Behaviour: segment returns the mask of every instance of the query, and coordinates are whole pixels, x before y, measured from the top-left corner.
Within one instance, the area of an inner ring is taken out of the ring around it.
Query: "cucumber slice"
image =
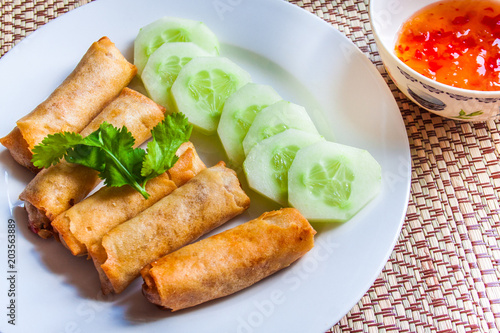
[[[245,155],[248,155],[251,149],[259,142],[274,135],[282,132],[288,129],[292,128],[316,134],[319,134],[316,128],[304,107],[282,100],[264,109],[256,116],[243,141],[243,146]]]
[[[243,164],[244,169],[250,188],[261,194],[282,205],[286,205],[288,201],[288,171],[297,152],[300,149],[323,139],[320,135],[306,132],[294,129],[288,129],[283,132],[264,140],[257,144],[249,153]]]
[[[173,103],[170,94],[171,87],[176,79],[182,67],[194,58],[200,56],[209,56],[207,52],[192,42],[174,42],[164,44],[155,51],[150,57],[142,73],[142,81],[151,99],[163,106],[170,111],[173,109]]]
[[[175,106],[178,112],[184,113],[195,127],[204,134],[213,134],[216,132],[220,116],[226,100],[230,96],[240,88],[252,80],[250,75],[240,67],[230,60],[224,57],[197,57],[192,60],[186,65],[182,69],[172,87],[171,92]]]
[[[323,140],[300,150],[297,154],[289,170],[288,178],[289,204],[297,209],[308,219],[312,221],[331,222],[344,222],[350,219],[378,194],[381,186],[381,167],[368,151]]]
[[[198,45],[212,55],[218,55],[220,46],[216,35],[202,22],[187,19],[172,17],[163,17],[141,28],[134,42],[134,64],[136,65],[139,75],[142,75],[143,70],[149,58],[159,47],[165,43],[176,42],[192,42]]]
[[[222,111],[217,131],[229,159],[232,164],[239,166],[243,163],[245,156],[242,143],[255,117],[261,110],[283,99],[279,95],[271,86],[253,83],[248,83],[233,94],[227,100]]]

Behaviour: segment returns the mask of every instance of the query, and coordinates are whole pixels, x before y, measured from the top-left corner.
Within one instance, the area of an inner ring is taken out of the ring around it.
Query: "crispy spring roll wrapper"
[[[63,161],[39,172],[20,195],[20,199],[24,201],[28,216],[30,229],[43,238],[49,238],[53,232],[51,222],[57,216],[85,198],[97,185],[100,181],[97,171],[84,166]],[[126,126],[135,138],[135,146],[139,145],[151,137],[151,129],[163,119],[165,109],[143,95],[129,88],[124,88],[121,94],[106,107],[80,134],[86,136],[97,130],[102,122],[106,121],[116,127]]]
[[[41,171],[31,163],[32,153],[28,146],[27,142],[22,135],[17,125],[8,135],[0,139],[0,143],[8,149],[11,155],[17,163],[27,168],[31,171],[35,173]]]
[[[140,272],[144,280],[142,289],[145,296],[149,301],[162,307],[176,311],[229,295],[248,287],[270,275],[288,266],[308,252],[314,245],[314,236],[316,232],[298,210],[291,208],[284,208],[277,211],[268,212],[253,220],[182,248],[161,258],[144,267]]]
[[[115,227],[103,237],[101,242],[93,244],[88,250],[99,273],[103,293],[120,293],[140,274],[140,270],[149,263],[195,240],[246,210],[250,203],[250,199],[242,189],[235,172],[225,166],[224,162],[220,162],[216,165],[203,170],[188,182],[133,218]]]
[[[78,132],[82,131],[103,108],[117,96],[124,87],[128,85],[137,72],[136,68],[133,64],[129,63],[111,41],[107,37],[103,37],[98,41],[93,43],[73,71],[47,99],[36,107],[32,112],[17,121],[17,126],[5,137],[0,139],[0,143],[6,147],[17,162],[35,172],[39,171],[31,162],[32,155],[31,150],[49,134],[65,131]]]
[[[183,185],[188,181],[195,176],[204,169],[206,168],[206,166],[201,159],[197,153],[194,146],[191,142],[186,142],[177,150],[176,155],[180,156],[177,162],[167,171],[169,175],[171,180],[179,187]]]
[[[130,186],[114,187],[103,187],[87,198],[56,217],[52,224],[62,243],[75,255],[82,255],[87,253],[87,248],[96,242],[100,242],[103,236],[111,229],[135,216],[158,201],[189,180],[206,167],[197,154],[191,141],[181,145],[177,152],[179,159],[174,166],[165,173],[149,181],[146,185],[146,190],[150,196],[147,200],[137,191]]]

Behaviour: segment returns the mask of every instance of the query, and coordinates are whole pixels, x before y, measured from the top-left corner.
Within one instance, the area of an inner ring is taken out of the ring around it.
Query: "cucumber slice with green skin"
[[[244,169],[250,188],[276,202],[284,206],[288,204],[288,171],[293,161],[296,157],[296,153],[302,148],[324,139],[319,135],[306,132],[294,129],[288,129],[283,132],[264,140],[257,144],[249,153],[243,164]]]
[[[166,43],[159,47],[150,57],[142,73],[142,81],[151,99],[163,106],[170,111],[174,108],[170,93],[171,87],[175,81],[181,69],[190,61],[194,58],[200,56],[209,56],[207,52],[192,42],[174,42],[172,43]]]
[[[143,70],[149,58],[159,47],[165,43],[176,42],[192,42],[198,45],[212,55],[218,55],[220,46],[216,35],[202,22],[187,19],[172,17],[163,17],[141,28],[134,42],[134,64],[136,65],[139,75],[142,75]]]
[[[221,113],[226,100],[239,89],[251,81],[250,74],[230,60],[224,57],[198,57],[193,59],[182,68],[176,80],[172,86],[171,92],[176,110],[185,114],[196,129],[202,133],[208,135],[216,133]]]
[[[264,109],[258,114],[256,116],[243,141],[243,146],[245,155],[248,155],[250,151],[258,142],[289,129],[297,129],[315,134],[319,134],[315,126],[304,107],[282,100]]]
[[[222,112],[217,131],[226,152],[231,163],[237,166],[241,165],[245,159],[245,155],[242,143],[256,115],[263,109],[283,99],[279,95],[271,86],[253,83],[248,83],[237,91],[227,99]]]
[[[289,204],[299,210],[309,221],[326,222],[344,222],[350,219],[379,193],[381,186],[381,167],[368,151],[327,141],[322,141],[304,148],[299,151],[289,170],[288,178]]]

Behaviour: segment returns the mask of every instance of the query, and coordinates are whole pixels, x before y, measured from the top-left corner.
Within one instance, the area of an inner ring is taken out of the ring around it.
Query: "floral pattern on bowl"
[[[474,117],[480,116],[484,113],[481,111],[475,111],[468,114],[463,110],[460,110],[459,115],[453,118],[457,119],[466,120],[470,120],[474,119]]]
[[[445,93],[449,96],[454,99],[461,101],[467,101],[472,99],[472,97],[465,96],[451,93]]]
[[[441,111],[446,108],[446,104],[439,99],[430,94],[415,87],[407,86],[407,90],[410,95],[418,104],[427,109],[435,111]]]
[[[417,80],[422,86],[423,87],[429,91],[437,94],[442,94],[445,92],[441,90],[426,84]]]
[[[400,72],[404,77],[412,82],[417,82],[419,81],[406,72],[399,67],[397,67]]]
[[[393,63],[393,71],[390,65],[386,65],[386,69],[393,81],[403,93],[414,102],[421,107],[429,111],[451,119],[466,121],[484,121],[490,119],[500,118],[499,106],[500,102],[500,98],[490,97],[483,97],[481,92],[462,90],[450,87],[450,91],[446,91],[446,87],[441,88],[441,84],[432,85],[433,81],[429,82],[425,82],[412,74],[408,71]]]
[[[500,98],[477,98],[475,99],[479,101],[479,102],[486,103],[496,103],[500,101]]]

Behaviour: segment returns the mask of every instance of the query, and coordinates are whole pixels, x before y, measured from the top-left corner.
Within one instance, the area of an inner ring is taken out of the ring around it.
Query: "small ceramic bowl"
[[[389,75],[400,90],[413,101],[424,109],[447,118],[469,121],[483,121],[500,118],[500,91],[479,91],[457,88],[440,83],[426,77],[412,69],[404,63],[395,55],[394,50],[399,31],[404,22],[416,12],[437,0],[370,0],[370,17],[372,28],[379,53]]]

